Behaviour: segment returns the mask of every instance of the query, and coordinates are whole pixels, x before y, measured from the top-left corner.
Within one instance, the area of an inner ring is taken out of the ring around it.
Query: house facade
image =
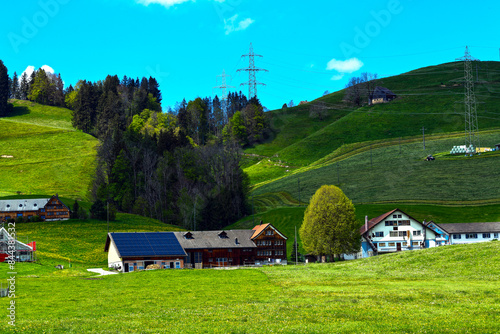
[[[204,231],[169,232],[133,233],[109,233],[106,241],[105,250],[108,254],[108,266],[126,272],[146,269],[149,264],[156,264],[163,268],[191,268],[195,269],[268,264],[287,264],[286,257],[286,237],[270,224],[261,224],[250,230]]]
[[[149,265],[157,265],[164,269],[183,269],[187,255],[177,240],[173,232],[134,232],[132,233],[108,233],[104,251],[108,252],[108,267],[116,269],[122,272],[130,272],[147,269]]]
[[[58,197],[58,195],[55,195],[50,198],[32,199],[24,199],[0,200],[0,222],[6,222],[12,219],[16,219],[19,217],[30,219],[35,216],[39,216],[41,220],[47,221],[66,220],[70,218],[70,210]]]
[[[449,244],[464,244],[482,242],[490,241],[496,239],[498,240],[500,236],[500,222],[487,222],[485,223],[462,223],[444,224],[440,224],[439,227],[446,231],[449,235]]]
[[[370,220],[366,218],[365,223],[360,230],[360,234],[362,238],[362,245],[359,253],[353,254],[345,255],[345,259],[353,259],[369,257],[374,255],[427,248],[436,247],[436,232],[426,226],[426,222],[420,222],[399,209],[395,209]]]
[[[286,242],[287,238],[273,226],[270,224],[261,224],[252,228],[253,234],[251,239],[257,247],[256,257],[255,258],[257,263],[260,264],[287,263]]]

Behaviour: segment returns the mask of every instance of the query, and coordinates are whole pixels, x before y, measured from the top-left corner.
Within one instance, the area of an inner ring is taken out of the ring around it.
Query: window
[[[45,218],[44,214],[43,216],[42,214],[41,219],[44,220]]]
[[[393,215],[393,218],[398,218],[397,215]]]
[[[494,238],[498,238],[499,234],[500,233],[494,233]]]
[[[399,213],[397,218],[402,218],[402,215],[400,214]]]
[[[483,233],[482,236],[484,238],[491,238],[491,234],[489,233]]]
[[[381,247],[385,247],[386,245],[386,243],[378,243],[378,247],[380,248]]]
[[[375,232],[375,237],[383,237],[384,236],[384,232]]]
[[[398,224],[398,222],[396,221],[385,221],[385,226],[397,226]]]
[[[410,226],[410,220],[401,220],[403,221],[399,221],[398,224],[400,226]]]
[[[231,258],[229,258],[229,262],[233,262],[233,259]]]
[[[266,231],[266,235],[273,235],[274,233],[275,232],[271,229],[269,229]]]
[[[391,242],[389,243],[388,244],[389,247],[394,247],[395,245],[395,243],[393,242]]]
[[[399,231],[399,237],[406,237],[407,236],[407,232],[405,231]]]
[[[407,247],[407,242],[403,242],[402,245],[406,247]]]
[[[392,230],[397,231],[398,229],[398,227],[396,226],[392,228],[394,229]]]
[[[209,258],[209,262],[213,262],[213,258]]]
[[[175,267],[176,269],[180,269],[180,262],[178,261],[175,262]]]
[[[228,252],[232,252],[232,249],[228,249]]]
[[[466,239],[477,239],[477,234],[475,233],[468,233],[470,234],[466,234]]]
[[[133,272],[134,271],[134,267],[131,263],[129,266],[129,272]]]
[[[398,232],[396,231],[390,231],[390,237],[398,237]]]
[[[461,234],[453,234],[453,239],[461,239]]]
[[[414,242],[416,241],[412,242],[412,246],[419,246],[419,242]]]
[[[283,240],[277,240],[276,242],[275,240],[275,245],[283,245],[283,243],[284,245]]]
[[[283,251],[275,251],[275,255],[282,256],[283,255]]]
[[[419,230],[415,230],[417,231],[413,231],[413,236],[420,236],[421,235],[421,231]]]

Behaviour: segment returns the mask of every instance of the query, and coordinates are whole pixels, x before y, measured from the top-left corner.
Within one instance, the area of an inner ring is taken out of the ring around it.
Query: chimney
[[[238,245],[239,244],[238,239],[239,238],[235,238],[235,244]]]
[[[365,216],[365,232],[368,232],[368,216]]]

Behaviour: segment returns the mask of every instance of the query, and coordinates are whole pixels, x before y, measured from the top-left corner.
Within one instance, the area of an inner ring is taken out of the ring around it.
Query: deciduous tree
[[[356,221],[354,206],[341,189],[335,186],[325,185],[317,190],[305,212],[303,223],[299,231],[304,249],[315,255],[330,255],[333,260],[335,254],[351,253],[359,250],[361,240],[358,230],[358,225]]]

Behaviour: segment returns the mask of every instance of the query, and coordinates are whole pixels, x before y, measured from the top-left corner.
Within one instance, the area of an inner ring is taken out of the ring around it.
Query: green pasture
[[[492,333],[500,331],[500,315],[497,311],[500,305],[500,266],[500,242],[489,242],[479,244],[451,246],[386,255],[367,259],[334,263],[252,269],[220,270],[168,270],[146,271],[100,277],[70,270],[30,269],[37,264],[19,265],[16,289],[16,331],[10,331],[5,320],[0,325],[1,332],[38,333],[318,333]],[[1,298],[0,307],[5,310],[9,299]],[[5,272],[5,263],[0,268]]]

